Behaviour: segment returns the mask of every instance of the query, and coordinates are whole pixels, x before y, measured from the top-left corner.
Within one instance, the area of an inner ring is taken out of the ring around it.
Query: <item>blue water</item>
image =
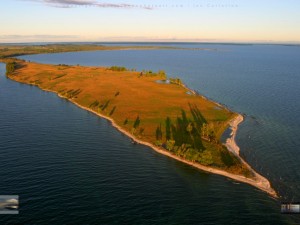
[[[296,116],[300,109],[299,72],[300,51],[298,47],[263,45],[211,45],[218,51],[180,50],[152,50],[104,51],[25,56],[24,59],[44,63],[94,65],[118,65],[130,68],[155,70],[164,69],[168,74],[182,78],[185,83],[202,94],[226,105],[236,111],[247,114],[246,119],[239,129],[237,140],[243,156],[258,171],[269,178],[274,187],[282,197],[279,201],[271,198],[266,194],[248,185],[235,182],[223,177],[205,173],[156,153],[149,148],[139,145],[132,145],[129,139],[114,129],[108,122],[80,109],[52,93],[44,92],[35,87],[20,84],[5,78],[4,64],[0,65],[0,133],[0,181],[1,194],[20,194],[20,212],[18,216],[0,215],[0,223],[43,224],[221,224],[291,224],[299,222],[299,216],[280,215],[280,200],[300,201],[300,158],[298,153],[300,144],[300,119]],[[190,44],[184,47],[200,48],[207,45]]]

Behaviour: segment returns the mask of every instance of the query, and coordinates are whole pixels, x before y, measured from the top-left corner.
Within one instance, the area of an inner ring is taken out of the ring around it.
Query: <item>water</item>
[[[299,217],[295,216],[280,215],[280,202],[273,199],[264,193],[248,185],[237,183],[220,176],[208,174],[158,154],[150,149],[140,145],[132,145],[129,139],[114,129],[108,122],[80,109],[52,93],[44,92],[35,87],[20,84],[5,78],[3,64],[0,69],[0,130],[1,134],[0,139],[0,186],[1,194],[19,194],[21,207],[19,216],[6,215],[0,217],[0,223],[43,224],[144,224],[292,224],[299,221]],[[300,54],[299,47],[258,45],[211,45],[219,51],[175,50],[143,50],[86,52],[28,56],[21,58],[44,63],[94,65],[118,65],[130,68],[159,70],[164,69],[169,74],[182,78],[187,85],[210,98],[225,104],[234,110],[248,115],[239,130],[237,140],[243,156],[260,172],[267,176],[284,200],[300,200],[299,194],[300,167],[298,154],[300,121],[296,114],[299,110],[299,66]],[[207,46],[192,44],[191,48]]]

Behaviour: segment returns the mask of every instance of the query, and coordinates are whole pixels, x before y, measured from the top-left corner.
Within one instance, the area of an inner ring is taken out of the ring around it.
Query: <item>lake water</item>
[[[202,94],[229,107],[233,110],[246,114],[246,120],[240,127],[237,138],[243,157],[259,172],[268,178],[281,196],[281,200],[275,200],[259,190],[246,184],[241,184],[223,177],[203,172],[161,155],[142,145],[132,145],[129,139],[113,128],[109,122],[81,109],[51,93],[42,91],[35,87],[18,83],[5,78],[5,66],[0,63],[0,133],[0,194],[13,195],[18,193],[20,202],[20,215],[0,215],[0,222],[17,224],[179,224],[293,224],[299,221],[299,216],[280,215],[280,201],[300,201],[300,120],[298,116],[300,109],[300,63],[300,48],[296,46],[252,45],[223,45],[175,44],[189,48],[212,48],[217,50],[210,51],[188,50],[137,50],[84,52],[23,56],[24,59],[43,63],[109,66],[116,65],[138,69],[165,70],[170,76],[179,77],[190,87]]]

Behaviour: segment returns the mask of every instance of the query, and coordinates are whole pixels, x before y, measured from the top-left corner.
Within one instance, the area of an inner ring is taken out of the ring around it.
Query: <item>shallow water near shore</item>
[[[208,174],[158,154],[149,148],[139,145],[132,145],[129,139],[114,129],[108,122],[80,109],[52,93],[44,92],[35,87],[20,84],[4,78],[4,65],[1,66],[0,94],[1,116],[0,120],[1,142],[0,189],[3,194],[20,194],[20,213],[19,217],[3,216],[3,222],[27,222],[31,224],[42,224],[51,221],[55,224],[68,223],[84,223],[88,215],[90,223],[115,224],[284,224],[298,219],[280,215],[279,202],[272,199],[264,193],[246,184],[238,184],[224,177]],[[163,69],[173,76],[178,76],[190,87],[210,98],[227,105],[232,109],[247,114],[246,120],[240,127],[237,141],[241,148],[241,154],[256,170],[266,176],[285,199],[299,198],[299,168],[297,152],[299,141],[297,134],[299,123],[295,111],[300,108],[296,98],[299,91],[295,90],[299,83],[299,78],[297,61],[300,57],[299,52],[288,46],[226,46],[226,51],[153,50],[149,51],[117,51],[89,52],[26,56],[21,58],[44,63],[94,65],[118,65],[130,68],[159,70]]]

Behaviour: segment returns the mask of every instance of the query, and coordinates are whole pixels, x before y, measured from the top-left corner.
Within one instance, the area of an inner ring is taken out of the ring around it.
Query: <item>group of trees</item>
[[[13,73],[15,71],[17,64],[16,62],[8,62],[6,65],[6,73],[7,75]]]
[[[166,138],[165,136],[166,142],[167,142],[171,140],[171,143],[174,143],[174,146],[182,146],[183,144],[187,144],[191,146],[193,148],[200,150],[200,151],[204,149],[201,138],[201,131],[203,123],[207,121],[204,121],[206,120],[200,121],[195,117],[193,121],[187,117],[186,113],[183,109],[181,112],[181,117],[177,117],[177,118],[174,124],[168,116],[165,121],[165,129]],[[159,140],[157,137],[157,141],[162,139],[162,133]],[[170,143],[168,143],[169,149],[170,147]],[[159,127],[161,131],[161,124]]]
[[[108,100],[103,104],[99,104],[101,103],[97,100],[96,100],[88,106],[90,107],[88,108],[96,108],[97,106],[98,110],[102,109],[100,110],[103,111],[107,108],[110,103],[110,100]],[[116,106],[110,114],[112,115],[114,113]]]
[[[142,127],[140,127],[140,125],[141,121],[139,116],[137,116],[133,124],[133,126],[131,132],[134,135],[140,136],[139,137],[143,135],[145,129]],[[127,118],[124,122],[124,126],[125,125],[128,123],[128,119]]]
[[[66,97],[71,99],[72,98],[76,98],[77,95],[81,93],[82,90],[80,89],[75,89],[77,90],[70,89],[72,90],[67,91],[65,94]]]
[[[177,78],[169,78],[170,83],[173,84],[179,85],[183,85],[183,81],[182,83],[181,79]]]
[[[238,161],[229,153],[223,149],[222,145],[217,145],[216,147],[212,147],[212,142],[216,142],[216,138],[214,130],[214,126],[208,123],[196,105],[190,105],[190,118],[185,111],[181,109],[181,115],[174,120],[169,117],[165,118],[165,123],[159,123],[155,131],[155,135],[156,139],[155,143],[157,146],[161,146],[167,150],[178,156],[193,162],[197,162],[203,165],[207,165],[224,166],[228,168],[237,165]],[[144,128],[140,127],[141,120],[139,115],[131,122],[131,133],[138,137],[143,136]],[[128,125],[128,119],[127,117],[122,125]],[[219,155],[215,152],[215,151],[219,151]]]
[[[98,100],[96,100],[88,106],[91,108],[92,108],[96,107],[100,104]]]
[[[70,65],[64,64],[58,64],[58,66],[69,67],[70,67]]]
[[[167,75],[165,71],[163,70],[159,70],[158,72],[154,72],[151,70],[142,70],[142,71],[139,76],[140,77],[144,76],[147,77],[158,76],[162,79],[165,80],[167,79]],[[123,71],[127,71],[129,70],[125,67],[119,66],[112,66],[108,68],[109,70],[121,72]],[[181,80],[179,79],[173,79],[171,78],[170,82],[172,82],[178,84],[182,84]],[[136,69],[132,69],[131,71],[136,71]]]
[[[121,71],[125,71],[129,70],[125,67],[117,66],[111,66],[109,69],[109,70],[121,72]]]
[[[174,122],[168,116],[165,121],[165,132],[162,131],[162,127],[160,123],[156,130],[156,145],[162,146],[166,149],[181,157],[188,159],[188,160],[198,162],[204,165],[211,165],[213,162],[213,158],[211,152],[208,150],[206,150],[202,142],[202,130],[205,124],[207,126],[207,122],[197,107],[190,105],[190,109],[192,118],[188,118],[186,112],[182,109],[181,114]],[[165,135],[163,138],[163,132]],[[165,142],[162,141],[165,140]]]
[[[145,128],[141,127],[140,126],[141,120],[139,116],[138,115],[133,123],[131,130],[131,134],[136,135],[139,137],[141,137],[144,133]],[[123,123],[124,127],[125,126],[127,125],[129,121],[127,117]]]
[[[98,100],[96,100],[90,104],[89,107],[89,108],[93,109],[97,109],[99,113],[100,109],[101,111],[105,111],[108,107],[111,102],[111,100],[108,100],[101,104]],[[114,106],[109,113],[109,116],[112,116],[114,113],[117,107],[118,106]],[[120,95],[120,93],[118,90],[114,95],[115,98]],[[127,119],[127,121],[126,124],[128,121]]]
[[[167,76],[165,71],[163,70],[159,70],[158,72],[154,72],[151,70],[144,70],[141,72],[139,77],[146,76],[144,77],[149,77],[158,76],[162,79],[165,79],[163,80],[167,79]]]

